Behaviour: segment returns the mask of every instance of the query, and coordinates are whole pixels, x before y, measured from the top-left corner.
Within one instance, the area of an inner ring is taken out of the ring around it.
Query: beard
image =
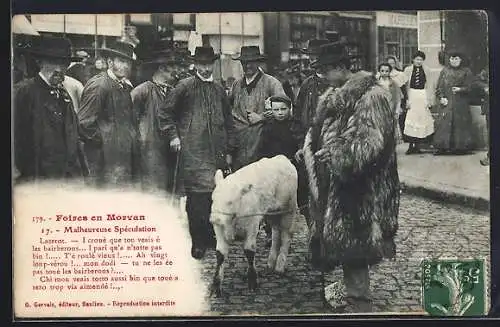
[[[62,83],[64,81],[65,77],[64,73],[57,71],[55,71],[51,76],[49,80],[49,82],[53,85],[58,85]]]

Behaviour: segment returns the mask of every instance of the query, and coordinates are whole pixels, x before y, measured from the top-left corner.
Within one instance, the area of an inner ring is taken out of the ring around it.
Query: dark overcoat
[[[39,75],[32,78],[26,79],[15,85],[14,94],[14,163],[19,173],[18,181],[25,181],[48,178],[53,179],[78,178],[83,177],[85,162],[79,143],[80,135],[79,123],[69,94],[65,90],[61,89],[59,97]]]
[[[166,191],[172,191],[173,179],[173,171],[175,167],[175,153],[170,151],[168,139],[160,134],[158,113],[172,87],[167,85],[161,86],[151,81],[146,81],[133,89],[131,93],[134,109],[139,119],[141,164],[141,174],[143,187],[148,188],[152,187],[158,189]]]
[[[95,76],[88,81],[83,91],[80,108],[78,115],[82,128],[85,141],[85,150],[88,158],[91,173],[96,185],[111,184],[128,184],[136,181],[140,174],[140,161],[138,120],[133,108],[130,92],[130,88],[122,86],[108,75],[106,71]]]
[[[436,124],[433,142],[435,148],[445,150],[471,150],[475,147],[474,140],[475,136],[474,133],[472,116],[469,105],[469,95],[474,77],[470,69],[466,67],[462,67],[454,68],[450,66],[443,68],[437,81],[436,96],[438,104],[440,98],[447,98],[449,103],[445,106],[439,104],[438,111],[438,117]],[[455,94],[452,93],[452,87],[460,87],[460,91]]]
[[[181,80],[168,95],[164,105],[159,110],[159,127],[162,134],[166,136],[169,142],[179,136],[181,143],[181,149],[179,162],[178,185],[182,185],[186,193],[211,193],[215,187],[214,178],[216,170],[225,168],[225,156],[229,154],[234,155],[238,143],[229,101],[225,91],[222,86],[214,82],[203,81],[197,75]]]
[[[329,86],[329,84],[325,78],[321,78],[315,73],[306,79],[305,79],[301,86],[297,97],[295,106],[292,113],[297,121],[298,119],[305,128],[309,128],[313,121],[318,102],[319,97],[326,91]],[[301,146],[303,142],[301,139]]]
[[[398,215],[400,195],[399,177],[397,169],[394,114],[384,89],[378,85],[375,76],[366,72],[357,72],[341,88],[328,90],[320,101],[314,124],[306,136],[304,147],[304,159],[307,171],[311,194],[311,247],[313,263],[329,270],[340,264],[346,263],[350,265],[371,265],[380,262],[383,257],[393,257],[395,253],[394,237],[398,228]],[[328,151],[327,164],[322,164],[313,156],[320,148]]]

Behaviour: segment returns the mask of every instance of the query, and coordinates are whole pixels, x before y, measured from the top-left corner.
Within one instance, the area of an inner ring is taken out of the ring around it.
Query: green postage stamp
[[[487,305],[485,260],[481,259],[424,259],[422,263],[422,298],[424,310],[431,316],[481,316],[487,313]]]

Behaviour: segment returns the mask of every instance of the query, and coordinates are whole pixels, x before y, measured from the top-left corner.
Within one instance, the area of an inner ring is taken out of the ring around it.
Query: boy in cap
[[[269,98],[270,110],[272,113],[272,118],[265,121],[262,134],[262,139],[259,148],[259,157],[266,157],[270,158],[282,154],[295,163],[295,154],[299,148],[300,143],[304,133],[303,129],[299,121],[293,119],[291,112],[292,106],[292,101],[286,94],[279,94]]]
[[[298,150],[303,138],[304,130],[299,120],[294,120],[291,112],[292,108],[292,101],[286,94],[279,94],[269,98],[270,111],[272,112],[272,118],[265,121],[263,128],[261,142],[259,148],[259,157],[262,158],[264,157],[271,158],[278,155],[285,155],[298,169],[298,163],[295,158],[295,155]],[[299,173],[298,180],[298,197],[299,203],[305,203],[307,200],[307,186],[304,182],[304,175],[297,169]],[[264,228],[266,232],[268,246],[270,245],[271,239],[271,226],[264,222]]]

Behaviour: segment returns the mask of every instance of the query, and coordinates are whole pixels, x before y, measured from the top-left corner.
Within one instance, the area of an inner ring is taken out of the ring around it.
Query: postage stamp
[[[487,309],[486,300],[485,267],[485,261],[482,259],[425,259],[422,263],[422,298],[424,310],[430,315],[441,316],[477,316],[484,315]]]

